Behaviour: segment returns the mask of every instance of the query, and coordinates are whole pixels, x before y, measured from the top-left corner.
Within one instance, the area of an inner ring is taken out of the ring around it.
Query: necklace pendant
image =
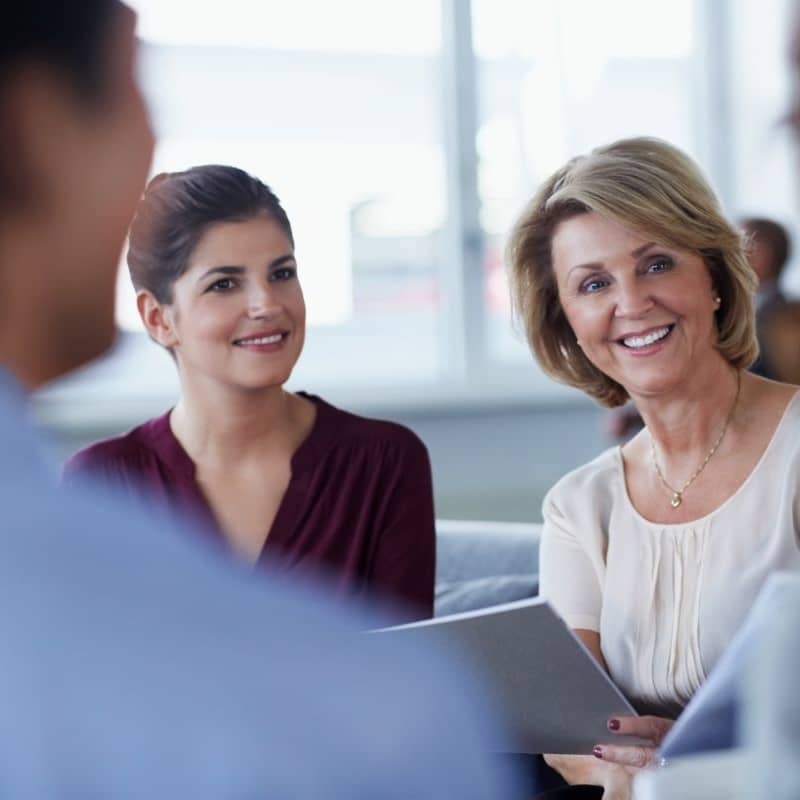
[[[670,502],[671,507],[676,508],[680,507],[682,500],[682,495],[678,492],[674,492],[672,498]]]

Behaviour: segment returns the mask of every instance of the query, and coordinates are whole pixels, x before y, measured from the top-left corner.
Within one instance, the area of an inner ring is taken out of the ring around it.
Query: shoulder
[[[608,493],[620,480],[620,461],[619,448],[615,446],[604,451],[595,458],[563,476],[552,488],[545,498],[555,503],[578,495],[588,501],[592,498]]]
[[[316,396],[304,395],[316,404],[323,436],[335,446],[352,448],[372,452],[376,454],[382,453],[415,460],[428,460],[427,448],[419,437],[407,427],[399,423],[362,416],[341,409]]]
[[[742,380],[742,395],[747,385],[748,393],[742,404],[749,426],[759,431],[760,439],[787,447],[792,451],[797,451],[800,447],[800,437],[797,430],[800,423],[800,386],[775,381],[747,373]]]
[[[574,517],[590,515],[595,519],[609,516],[611,507],[622,481],[620,449],[615,446],[604,451],[594,459],[563,476],[550,490],[545,497],[543,504],[543,514],[545,521],[564,522]]]
[[[777,384],[781,389],[779,404],[779,411],[782,410],[778,417],[778,421],[773,430],[772,437],[778,450],[785,450],[786,457],[795,465],[800,465],[800,387],[787,384]],[[796,480],[796,470],[790,469],[786,471],[794,483]]]
[[[156,447],[159,436],[167,422],[167,413],[146,422],[121,435],[96,442],[80,450],[67,460],[64,467],[64,477],[75,476],[86,473],[118,473],[130,471],[137,471],[146,463],[156,458]]]

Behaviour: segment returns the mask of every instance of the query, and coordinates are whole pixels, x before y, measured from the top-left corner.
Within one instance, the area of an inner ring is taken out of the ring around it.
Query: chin
[[[290,374],[281,374],[259,378],[251,376],[246,380],[236,381],[236,383],[242,390],[254,392],[264,391],[283,386],[289,380]]]

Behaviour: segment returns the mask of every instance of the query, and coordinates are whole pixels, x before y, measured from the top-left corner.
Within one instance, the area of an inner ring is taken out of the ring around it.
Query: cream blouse
[[[637,707],[670,716],[678,712],[699,688],[743,620],[768,574],[777,569],[800,569],[800,391],[791,399],[762,457],[740,488],[716,510],[695,521],[677,524],[649,522],[636,511],[627,495],[620,447],[615,447],[561,479],[547,495],[543,504],[544,524],[541,546],[541,594],[548,598],[570,627],[600,632],[602,651],[612,677]]]

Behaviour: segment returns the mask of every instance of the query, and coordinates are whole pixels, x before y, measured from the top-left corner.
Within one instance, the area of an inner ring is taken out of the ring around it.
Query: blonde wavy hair
[[[695,163],[679,149],[659,139],[643,137],[621,140],[571,160],[544,182],[513,228],[506,253],[515,319],[522,324],[531,350],[544,371],[558,381],[577,387],[608,407],[620,406],[629,398],[625,388],[596,368],[582,351],[561,307],[552,262],[552,238],[559,223],[592,210],[655,242],[702,256],[721,304],[715,313],[718,351],[736,368],[748,368],[758,356],[754,304],[757,279],[747,260],[742,233],[725,218],[715,194]]]

